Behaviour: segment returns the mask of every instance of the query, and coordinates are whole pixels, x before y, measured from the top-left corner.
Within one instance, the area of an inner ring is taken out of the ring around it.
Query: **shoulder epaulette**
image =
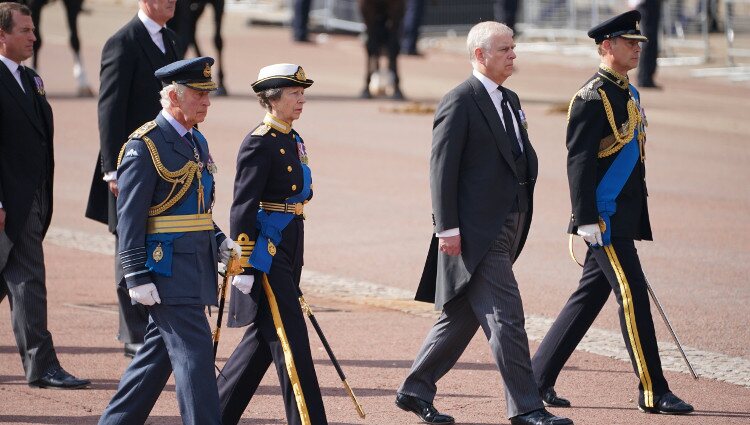
[[[578,97],[585,101],[596,100],[602,100],[598,90],[603,85],[603,81],[599,78],[594,78],[576,93],[576,97]]]
[[[142,138],[142,136],[146,134],[158,126],[155,121],[149,121],[144,124],[137,129],[129,135],[128,139],[138,139]]]
[[[254,130],[251,135],[256,136],[263,136],[267,134],[270,131],[271,127],[265,124],[262,124]]]

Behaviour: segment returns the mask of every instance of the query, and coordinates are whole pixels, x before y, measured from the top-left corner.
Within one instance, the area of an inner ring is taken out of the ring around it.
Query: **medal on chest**
[[[308,156],[305,147],[304,143],[300,140],[298,136],[295,135],[295,139],[297,147],[298,156],[301,163],[307,165],[308,163]]]

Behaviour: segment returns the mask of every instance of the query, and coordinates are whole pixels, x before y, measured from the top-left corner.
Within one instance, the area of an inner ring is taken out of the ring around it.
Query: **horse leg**
[[[80,97],[93,97],[93,93],[89,85],[83,62],[80,53],[80,42],[78,34],[77,18],[82,9],[83,0],[64,0],[64,4],[66,11],[66,15],[69,32],[69,42],[73,52],[74,67],[73,69],[74,77],[78,82],[77,95]]]
[[[200,57],[203,56],[197,43],[196,35],[197,31],[197,23],[205,9],[206,4],[206,0],[191,0],[189,6],[190,10],[188,26],[188,30],[189,45],[193,46],[195,50],[196,56]]]
[[[215,26],[214,43],[216,50],[218,77],[218,88],[216,91],[216,95],[222,96],[226,96],[227,92],[224,84],[223,61],[223,48],[222,25],[225,0],[213,0],[212,2],[214,9],[214,22]]]
[[[31,12],[33,23],[35,27],[34,34],[36,36],[36,40],[33,45],[33,58],[32,65],[34,69],[38,69],[38,53],[41,48],[42,42],[40,31],[41,10],[44,5],[46,0],[28,0],[26,1],[20,1],[28,6]]]
[[[405,5],[403,0],[395,0],[389,3],[387,12],[388,14],[388,20],[386,24],[387,28],[387,38],[386,42],[387,46],[389,70],[392,76],[393,88],[392,98],[396,100],[403,100],[404,98],[400,88],[400,80],[398,72],[397,61],[400,50],[400,42]]]

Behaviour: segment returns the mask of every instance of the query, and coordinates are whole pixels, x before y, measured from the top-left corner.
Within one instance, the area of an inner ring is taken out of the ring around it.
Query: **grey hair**
[[[271,112],[271,101],[275,101],[279,100],[283,92],[283,88],[271,88],[258,93],[257,94],[258,100],[260,104],[266,111]]]
[[[178,83],[174,83],[164,87],[159,93],[160,95],[160,102],[163,108],[167,108],[171,106],[171,102],[169,98],[169,93],[175,92],[179,100],[183,99],[186,87],[187,86]]]
[[[491,50],[491,38],[496,35],[508,35],[513,37],[514,33],[512,29],[506,25],[495,21],[485,21],[479,23],[472,27],[467,36],[467,47],[471,63],[476,63],[475,51],[478,47],[484,52]]]

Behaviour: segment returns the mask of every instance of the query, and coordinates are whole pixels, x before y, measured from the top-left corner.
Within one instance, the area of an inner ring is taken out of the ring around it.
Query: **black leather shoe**
[[[570,401],[564,398],[558,396],[556,392],[553,387],[549,387],[540,391],[540,395],[542,399],[545,406],[550,407],[570,407],[571,405]]]
[[[78,389],[86,387],[90,385],[90,381],[77,378],[67,372],[59,366],[48,369],[44,376],[38,380],[29,383],[30,388],[31,387],[61,389]]]
[[[435,407],[430,403],[419,398],[401,393],[398,393],[396,397],[395,404],[403,410],[415,413],[423,422],[430,424],[454,424],[454,418],[448,415],[439,413]]]
[[[143,347],[143,343],[124,343],[124,356],[126,357],[133,358],[139,350]]]
[[[693,406],[687,403],[672,393],[670,392],[659,397],[654,404],[654,407],[646,407],[644,402],[642,392],[639,396],[638,408],[643,412],[648,413],[654,413],[678,415],[688,414],[694,411]]]
[[[510,420],[511,425],[572,425],[573,421],[567,418],[555,416],[543,408],[525,414],[512,417]]]

